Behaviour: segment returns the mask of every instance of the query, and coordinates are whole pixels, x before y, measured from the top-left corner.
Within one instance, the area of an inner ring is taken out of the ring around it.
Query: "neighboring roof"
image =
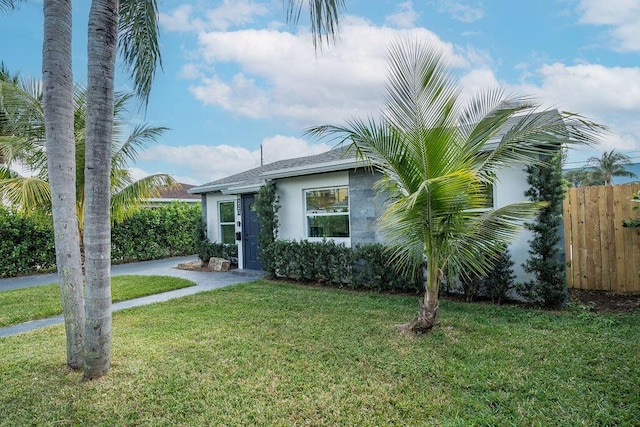
[[[196,186],[192,185],[183,183],[178,183],[179,186],[177,186],[174,188],[164,188],[160,190],[159,197],[150,199],[153,200],[184,200],[189,199],[200,200],[200,196],[193,194],[187,191]]]
[[[339,148],[330,151],[315,155],[277,161],[227,177],[207,183],[203,185],[191,188],[189,192],[193,194],[198,194],[217,191],[225,193],[232,193],[255,192],[268,179],[289,177],[344,170],[356,167],[355,155],[345,155],[345,148]]]

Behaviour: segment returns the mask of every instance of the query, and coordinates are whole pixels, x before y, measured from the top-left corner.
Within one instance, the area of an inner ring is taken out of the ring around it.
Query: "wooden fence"
[[[564,200],[564,225],[566,248],[567,278],[569,287],[588,290],[600,290],[621,293],[640,293],[640,228],[627,228],[622,226],[622,220],[639,216],[640,211],[633,211],[632,207],[639,204],[632,202],[632,196],[640,190],[640,183],[623,185],[570,188]]]

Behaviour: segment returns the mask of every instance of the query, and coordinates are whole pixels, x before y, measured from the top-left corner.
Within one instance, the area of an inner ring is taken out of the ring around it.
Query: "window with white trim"
[[[307,229],[307,237],[312,238],[349,238],[350,234],[349,223],[350,219],[349,214],[349,205],[348,186],[337,187],[307,190],[304,191]]]
[[[219,202],[219,211],[220,243],[229,244],[235,244],[235,202],[231,201],[232,202]]]

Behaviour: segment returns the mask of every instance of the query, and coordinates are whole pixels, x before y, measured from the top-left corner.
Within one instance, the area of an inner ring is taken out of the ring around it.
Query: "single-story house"
[[[257,215],[252,209],[257,191],[267,182],[275,183],[280,205],[278,239],[297,240],[321,241],[327,239],[353,247],[358,244],[382,242],[382,237],[377,228],[376,220],[382,211],[384,205],[372,187],[378,176],[353,157],[344,155],[344,150],[340,148],[320,154],[274,162],[189,189],[191,193],[201,195],[207,236],[211,242],[238,244],[238,260],[240,269],[261,269],[257,237],[259,230]],[[528,187],[525,166],[520,163],[498,175],[493,190],[493,205],[497,207],[510,203],[526,200],[524,193]],[[530,233],[525,230],[511,245],[512,258],[516,264],[514,269],[519,281],[528,278],[520,266],[528,257]]]

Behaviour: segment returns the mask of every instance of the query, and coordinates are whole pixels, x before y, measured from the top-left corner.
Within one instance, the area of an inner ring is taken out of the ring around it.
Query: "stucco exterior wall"
[[[494,207],[499,207],[504,206],[510,203],[526,201],[529,200],[523,195],[529,186],[527,183],[527,173],[523,164],[517,164],[510,168],[502,171],[497,176],[497,180],[494,189]],[[529,280],[533,277],[522,269],[522,264],[528,259],[529,241],[532,237],[530,230],[523,230],[517,238],[512,243],[509,248],[511,253],[512,259],[515,264],[513,268],[516,275],[516,282],[524,282]]]
[[[306,218],[305,211],[304,190],[315,189],[329,187],[345,186],[349,185],[349,173],[345,171],[336,172],[290,178],[279,179],[276,184],[280,201],[280,209],[278,213],[280,226],[279,227],[278,238],[285,240],[299,240],[303,239],[314,240],[322,240],[307,237]],[[352,240],[348,238],[335,238],[334,241],[350,246]],[[353,224],[351,219],[350,230]],[[351,199],[351,192],[348,197]]]

